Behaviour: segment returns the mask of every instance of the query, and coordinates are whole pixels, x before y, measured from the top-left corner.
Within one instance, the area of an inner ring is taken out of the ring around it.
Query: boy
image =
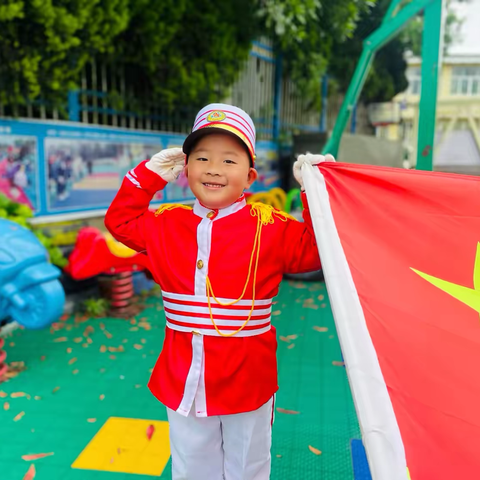
[[[202,109],[197,116],[192,132],[185,140],[183,150],[174,148],[161,151],[129,172],[106,215],[105,224],[116,239],[134,249],[148,254],[154,279],[161,286],[167,324],[164,346],[149,382],[149,389],[167,408],[170,431],[173,480],[267,480],[270,476],[271,431],[274,409],[274,395],[277,390],[276,341],[275,331],[270,322],[272,304],[284,272],[297,273],[320,269],[320,262],[308,208],[303,194],[305,223],[300,223],[283,213],[261,204],[246,205],[244,193],[256,179],[255,160],[255,127],[249,115],[237,107],[213,103]],[[155,214],[147,209],[153,195],[179,176],[183,169],[196,200],[193,208],[179,205],[162,205]],[[304,155],[295,163],[294,174],[301,184],[300,166],[304,162],[318,163],[326,159],[321,156]]]

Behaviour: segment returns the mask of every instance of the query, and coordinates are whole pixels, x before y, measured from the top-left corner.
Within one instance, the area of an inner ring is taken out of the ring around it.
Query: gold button
[[[197,268],[200,269],[202,269],[204,265],[203,261],[202,260],[198,260],[197,264]]]
[[[211,219],[215,216],[215,212],[212,211],[210,212],[206,215],[207,217],[207,218]]]
[[[194,330],[193,329],[191,333],[198,336],[201,335],[200,332]]]

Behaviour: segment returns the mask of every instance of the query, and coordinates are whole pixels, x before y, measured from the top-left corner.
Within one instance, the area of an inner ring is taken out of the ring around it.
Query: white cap
[[[237,107],[226,104],[214,103],[206,106],[197,114],[191,134],[185,140],[183,146],[183,150],[186,155],[189,154],[194,143],[202,136],[206,134],[211,133],[213,129],[218,129],[231,134],[237,137],[245,143],[253,163],[255,159],[255,143],[256,133],[254,124],[250,116],[243,110]]]

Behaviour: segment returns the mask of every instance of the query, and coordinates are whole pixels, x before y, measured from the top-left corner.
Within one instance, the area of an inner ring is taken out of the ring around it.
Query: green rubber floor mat
[[[16,330],[6,341],[7,361],[21,371],[24,362],[25,370],[0,385],[0,480],[21,480],[29,469],[36,480],[139,480],[156,478],[171,479],[170,463],[164,453],[156,458],[154,450],[165,449],[165,409],[149,392],[146,385],[163,341],[165,324],[161,299],[152,297],[145,300],[146,309],[132,320],[90,319],[78,315],[58,322],[51,330],[37,331]],[[351,438],[361,438],[324,283],[284,282],[274,305],[273,323],[277,330],[280,391],[277,395],[272,452],[272,480],[353,480],[350,444]],[[145,426],[157,428],[150,444],[145,438]],[[125,436],[140,439],[134,446],[125,441]],[[89,463],[94,456],[103,456],[103,467],[99,462]],[[138,442],[146,447],[135,457]],[[41,459],[27,456],[40,454],[49,454]],[[144,472],[139,474],[122,473],[126,471]],[[124,443],[117,445],[122,434]],[[148,420],[135,422],[131,419]]]

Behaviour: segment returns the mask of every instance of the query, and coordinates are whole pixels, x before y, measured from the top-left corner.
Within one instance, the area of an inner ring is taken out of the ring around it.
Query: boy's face
[[[190,153],[185,171],[189,185],[196,198],[206,207],[213,210],[227,207],[235,202],[242,194],[244,190],[249,188],[256,179],[258,175],[256,170],[250,167],[250,158],[245,148],[236,139],[229,135],[220,133],[213,133],[205,136],[199,140]]]

